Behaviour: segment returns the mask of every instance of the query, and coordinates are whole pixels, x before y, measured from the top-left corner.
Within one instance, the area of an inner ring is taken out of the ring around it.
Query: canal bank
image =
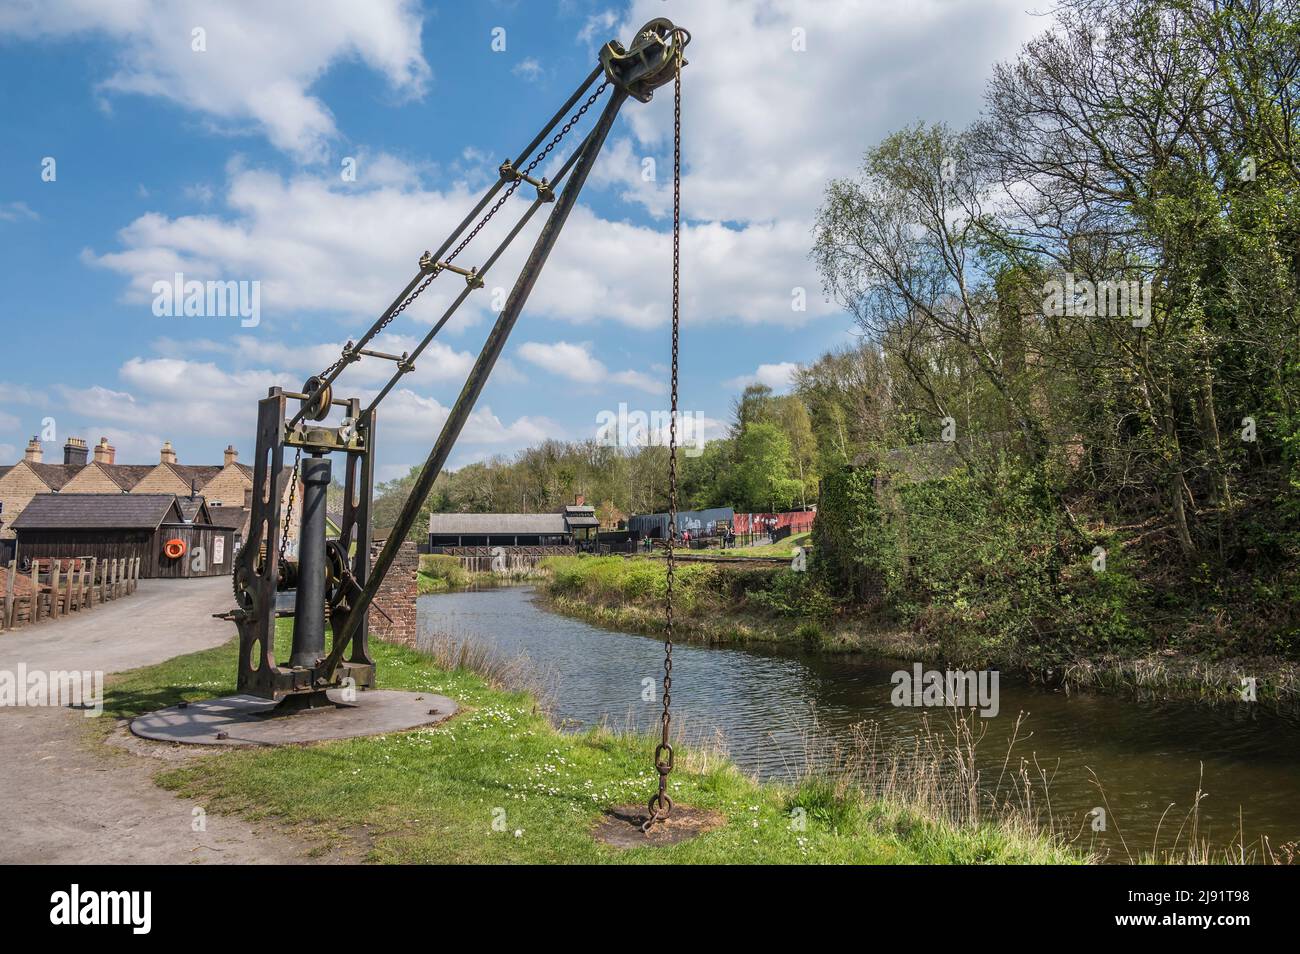
[[[976,766],[987,804],[1008,798],[1007,779],[1014,780],[1017,799],[1023,794],[1040,823],[1116,862],[1162,852],[1224,855],[1235,847],[1260,852],[1300,841],[1300,776],[1293,755],[1300,747],[1300,725],[1293,719],[1246,705],[1208,705],[1181,700],[1136,700],[1122,695],[1074,694],[1006,677],[1001,678],[999,715],[972,722],[972,734],[981,736]],[[853,760],[888,759],[899,752],[923,751],[927,731],[954,736],[945,712],[892,705],[893,674],[912,662],[804,652],[767,643],[740,647],[681,643],[674,652],[674,722],[690,738],[724,741],[729,758],[744,771],[770,780],[833,769]],[[601,724],[642,732],[655,724],[657,700],[647,693],[662,672],[662,651],[657,638],[619,632],[546,611],[528,587],[424,597],[420,606],[421,639],[448,636],[511,659],[525,654],[550,688],[557,722],[578,730]]]
[[[677,639],[737,647],[776,646],[826,654],[858,654],[893,657],[957,668],[998,668],[1042,685],[1073,691],[1120,693],[1144,699],[1189,699],[1219,704],[1244,702],[1300,716],[1300,664],[1278,657],[1216,658],[1181,654],[1170,648],[1148,652],[1071,654],[1063,648],[1046,660],[1011,648],[946,640],[935,627],[899,625],[876,611],[837,612],[825,595],[806,582],[806,575],[736,562],[724,566],[681,563],[676,571]],[[644,635],[663,636],[664,569],[663,560],[577,557],[549,559],[542,567],[548,575],[539,585],[549,608],[599,626]]]
[[[194,800],[207,811],[256,818],[309,849],[323,851],[348,843],[360,860],[384,863],[825,863],[1033,864],[1078,862],[1081,857],[1013,820],[953,823],[929,807],[896,800],[874,800],[812,780],[797,784],[759,784],[707,745],[679,749],[671,792],[678,804],[720,813],[723,826],[684,843],[618,849],[599,843],[592,835],[608,807],[644,801],[655,788],[651,737],[594,725],[578,733],[557,730],[532,694],[500,687],[478,672],[501,673],[501,661],[469,644],[433,638],[435,627],[426,622],[425,653],[375,640],[372,645],[382,687],[448,695],[461,705],[457,716],[435,727],[384,736],[297,746],[227,750],[158,773],[158,784]],[[87,730],[101,739],[113,730],[113,722],[146,710],[232,692],[237,645],[233,642],[112,678],[107,689],[104,718]],[[522,595],[521,590],[499,590],[458,596]],[[426,621],[430,602],[457,596],[423,597]]]

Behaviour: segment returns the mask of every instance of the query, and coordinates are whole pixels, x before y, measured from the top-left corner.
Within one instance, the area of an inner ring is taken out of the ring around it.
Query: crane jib
[[[599,64],[514,160],[502,162],[498,177],[442,244],[420,256],[417,273],[363,335],[345,345],[339,358],[293,393],[273,387],[259,405],[250,536],[235,562],[234,585],[237,607],[230,615],[240,631],[238,691],[277,700],[292,710],[324,704],[325,691],[348,683],[367,688],[375,683],[375,667],[368,648],[367,613],[470,415],[571,212],[623,104],[629,99],[648,101],[658,87],[674,82],[674,179],[670,473],[670,510],[677,513],[676,470],[680,236],[680,79],[689,33],[660,17],[645,24],[627,48],[612,40],[601,49]],[[485,286],[484,277],[543,204],[550,211],[461,390],[373,565],[370,560],[377,408],[469,296]],[[441,317],[411,351],[399,355],[376,350],[370,343],[445,271],[461,277],[465,284]],[[666,788],[673,761],[669,736],[673,625],[674,541],[669,537],[662,740],[654,757],[661,781],[652,801],[647,826],[667,818],[673,804]],[[487,258],[472,267],[456,261],[521,185],[535,190],[534,200]],[[369,403],[336,396],[338,380],[347,367],[366,358],[394,363],[394,374]],[[324,541],[324,489],[330,481],[330,455],[344,455],[344,503],[338,540]],[[593,127],[548,178],[542,164],[607,91],[611,92]],[[295,617],[290,665],[277,665],[274,654],[275,619],[285,614]],[[301,520],[296,562],[286,554],[294,516]],[[299,594],[294,611],[285,610],[276,593],[293,585]],[[328,655],[324,655],[325,621],[316,604],[322,594],[333,636]],[[299,463],[304,453],[304,500],[296,515]],[[345,409],[338,427],[324,423],[336,406]],[[286,449],[294,448],[293,469],[284,469]],[[282,486],[288,478],[287,505],[281,513]],[[290,416],[289,400],[299,403]]]

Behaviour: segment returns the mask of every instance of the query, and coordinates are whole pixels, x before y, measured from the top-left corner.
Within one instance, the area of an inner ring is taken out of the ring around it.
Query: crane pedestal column
[[[314,454],[302,462],[303,493],[298,553],[299,561],[290,667],[314,668],[325,654],[326,552],[326,506],[327,490],[331,480],[331,460],[321,454]]]

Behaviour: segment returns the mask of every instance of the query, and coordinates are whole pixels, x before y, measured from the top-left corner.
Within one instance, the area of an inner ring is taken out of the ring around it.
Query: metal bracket
[[[476,267],[465,269],[448,262],[439,262],[434,260],[430,252],[426,251],[419,260],[419,267],[426,273],[436,273],[442,271],[450,271],[465,277],[467,285],[471,288],[482,288],[485,284],[484,280],[480,278]]]
[[[508,182],[515,181],[525,181],[536,188],[538,200],[542,202],[555,202],[555,194],[551,185],[545,177],[538,179],[524,173],[514,167],[510,160],[505,160],[499,168],[499,173],[502,179]]]
[[[642,26],[630,48],[626,49],[616,40],[609,41],[600,51],[599,59],[609,81],[638,101],[647,102],[651,100],[654,90],[670,82],[675,74],[675,57],[690,42],[690,34],[663,17],[653,19]],[[683,57],[682,64],[687,65]]]

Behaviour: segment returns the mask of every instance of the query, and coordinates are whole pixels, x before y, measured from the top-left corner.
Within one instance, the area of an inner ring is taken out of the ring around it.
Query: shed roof
[[[164,494],[36,494],[11,526],[16,530],[49,529],[155,529],[164,522],[183,522],[176,495]]]
[[[432,513],[429,522],[430,534],[447,535],[562,535],[568,532],[563,513]]]
[[[198,495],[193,497],[177,496],[177,502],[183,518],[186,522],[190,522],[201,525],[211,525],[210,509],[207,507],[205,497]]]
[[[209,508],[210,518],[212,525],[225,528],[240,529],[247,523],[252,510],[236,506],[214,506]]]

